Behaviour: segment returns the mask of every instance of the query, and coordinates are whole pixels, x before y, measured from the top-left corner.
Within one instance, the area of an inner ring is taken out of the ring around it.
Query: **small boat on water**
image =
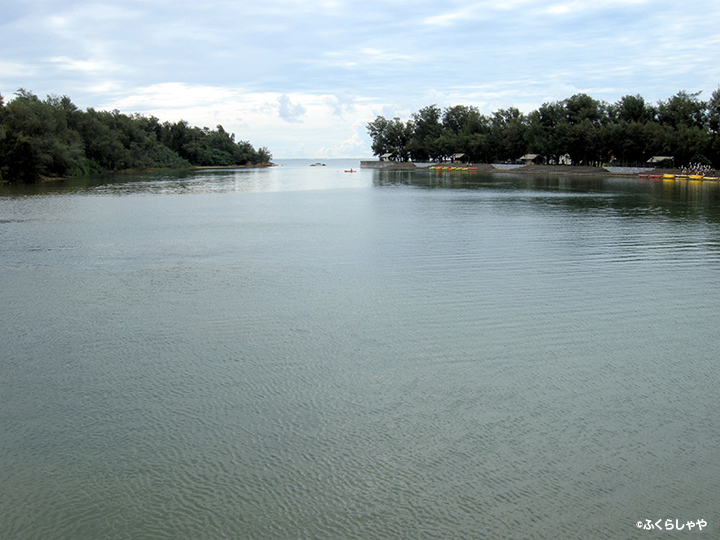
[[[358,171],[351,169],[350,170],[346,170],[343,172],[349,173],[353,173]]]

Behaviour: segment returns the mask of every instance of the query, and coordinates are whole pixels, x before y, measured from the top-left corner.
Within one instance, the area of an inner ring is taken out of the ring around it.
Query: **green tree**
[[[407,145],[409,154],[412,159],[418,161],[426,161],[430,159],[437,159],[443,153],[440,149],[438,140],[442,132],[442,125],[440,122],[441,110],[435,105],[431,105],[421,109],[417,113],[413,113],[407,127],[409,131],[409,139]]]
[[[598,101],[585,94],[578,94],[566,99],[564,103],[566,112],[567,121],[572,125],[576,125],[588,121],[592,124],[599,124],[603,118],[602,104]]]
[[[653,119],[654,113],[653,109],[647,106],[644,99],[639,95],[626,95],[613,105],[614,115],[618,121],[629,123],[634,122],[641,123],[645,123]]]
[[[720,87],[711,93],[711,97],[707,104],[707,112],[708,126],[710,130],[716,133],[720,131]]]
[[[707,104],[709,134],[710,138],[710,145],[709,154],[713,163],[720,163],[720,87],[711,94],[711,97]]]
[[[607,138],[606,142],[609,153],[613,158],[624,164],[631,165],[641,165],[645,163],[649,157],[646,135],[645,123],[634,121],[629,122],[624,120],[615,123],[608,127],[606,131]]]
[[[706,114],[707,108],[707,104],[699,99],[700,92],[689,94],[684,90],[679,92],[674,96],[667,100],[659,102],[658,111],[658,118],[660,122],[676,129],[681,126],[705,128],[707,119]]]
[[[403,122],[400,118],[396,117],[389,121],[382,116],[378,116],[374,121],[367,124],[367,128],[372,140],[371,147],[374,155],[379,156],[389,153],[394,155],[396,159],[406,161],[409,157],[408,142],[412,133],[411,127]]]
[[[271,162],[272,158],[272,154],[267,147],[262,147],[258,149],[256,156],[257,156],[257,163],[267,163]]]
[[[508,109],[501,109],[494,113],[491,122],[490,140],[493,153],[493,159],[502,161],[507,160],[514,160],[526,153],[527,146],[526,141],[527,131],[528,125],[525,117],[515,106]]]
[[[483,160],[486,150],[480,142],[486,140],[490,130],[489,120],[479,112],[476,107],[459,105],[444,109],[442,122],[443,128],[443,136],[444,143],[440,146],[445,148],[445,155],[456,153],[466,153],[474,162]]]
[[[246,140],[235,144],[235,134],[227,133],[220,124],[214,129],[191,127],[184,120],[174,124],[162,123],[156,118],[136,114],[128,115],[115,111],[96,111],[91,108],[82,113],[66,96],[49,96],[44,102],[31,93],[21,89],[7,106],[0,95],[0,176],[17,180],[32,180],[42,176],[63,176],[137,168],[166,167],[184,167],[190,165],[236,165],[269,161],[271,155],[266,147],[257,152]]]
[[[82,142],[77,133],[68,127],[68,116],[75,109],[68,98],[49,97],[43,102],[37,96],[21,88],[16,94],[16,98],[3,107],[2,129],[3,135],[0,144],[1,164],[3,177],[16,180],[32,180],[42,176],[62,176],[79,169],[83,158]]]
[[[395,151],[400,160],[408,155],[414,159],[438,158],[458,152],[466,152],[474,161],[513,160],[528,152],[543,154],[551,162],[559,162],[561,157],[568,154],[574,164],[602,164],[613,158],[627,164],[641,164],[654,155],[673,155],[678,162],[691,160],[697,155],[717,163],[720,159],[720,87],[707,103],[700,100],[699,93],[692,94],[682,91],[655,106],[647,103],[640,95],[626,95],[612,105],[583,94],[576,94],[562,101],[546,103],[526,116],[514,107],[495,111],[490,118],[482,116],[474,107],[456,106],[445,108],[440,119],[437,105],[432,105],[412,114],[406,126],[397,117],[390,122],[381,116],[367,125],[373,141],[373,151],[377,155]]]
[[[373,121],[368,123],[366,127],[371,138],[371,150],[373,151],[373,155],[380,156],[387,153],[387,140],[388,120],[383,116],[379,116]]]
[[[566,134],[569,129],[564,104],[559,102],[545,103],[536,111],[531,112],[528,116],[528,127],[526,135],[529,150],[542,155],[552,162],[558,162],[559,158],[567,152]]]

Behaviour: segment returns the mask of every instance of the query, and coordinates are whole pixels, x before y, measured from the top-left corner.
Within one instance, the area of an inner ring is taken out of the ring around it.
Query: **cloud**
[[[452,10],[446,8],[441,13],[426,17],[422,22],[426,25],[431,26],[436,26],[445,27],[450,26],[457,22],[474,20],[481,11],[484,11],[487,7],[473,3],[471,4],[461,6]]]
[[[106,60],[81,60],[64,57],[54,57],[49,59],[49,62],[61,70],[85,72],[93,74],[116,71],[120,69],[120,67],[114,65],[110,62]]]
[[[361,154],[365,143],[362,136],[358,133],[355,133],[347,139],[339,143],[338,148],[341,153],[348,156],[357,155]]]
[[[345,96],[330,96],[326,98],[325,97],[325,101],[330,108],[334,115],[339,116],[348,113],[352,113],[354,109],[353,97]]]
[[[305,114],[306,110],[301,104],[293,104],[290,99],[286,94],[284,94],[277,98],[279,105],[279,117],[289,123],[302,122],[301,117]]]

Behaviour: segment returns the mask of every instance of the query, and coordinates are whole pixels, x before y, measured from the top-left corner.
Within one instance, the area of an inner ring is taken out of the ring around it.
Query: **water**
[[[644,538],[657,532],[636,530],[638,520],[703,519],[717,533],[720,492],[719,443],[720,189],[717,184],[641,181],[634,178],[538,177],[527,175],[375,171],[343,172],[359,162],[328,162],[326,167],[309,167],[314,161],[289,161],[272,170],[183,172],[87,179],[29,188],[0,186],[0,539],[311,539]]]

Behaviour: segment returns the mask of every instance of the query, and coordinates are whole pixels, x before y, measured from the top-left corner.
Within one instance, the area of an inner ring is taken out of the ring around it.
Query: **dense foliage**
[[[695,162],[720,164],[720,88],[706,102],[699,99],[700,93],[690,94],[684,91],[656,105],[647,104],[641,96],[626,95],[614,104],[598,101],[585,94],[579,94],[558,102],[545,103],[537,110],[525,115],[516,108],[502,109],[489,116],[482,115],[476,107],[459,105],[442,110],[433,104],[412,114],[407,123],[396,117],[391,120],[379,116],[367,125],[375,156],[390,154],[395,160],[432,161],[444,160],[455,154],[465,153],[472,162],[499,162],[517,159],[526,154],[538,154],[549,163],[600,164],[612,162],[627,165],[645,164],[652,156],[673,156],[676,165]]]
[[[97,111],[91,108],[84,112],[78,109],[68,97],[49,96],[43,101],[31,93],[20,89],[13,100],[6,104],[0,94],[0,178],[16,181],[34,180],[40,177],[63,177],[99,172],[133,169],[199,166],[226,166],[267,163],[272,157],[266,148],[255,150],[248,141],[235,142],[233,134],[229,134],[219,124],[216,130],[188,126],[188,122],[162,123],[156,118],[136,114],[128,116],[117,111]]]

